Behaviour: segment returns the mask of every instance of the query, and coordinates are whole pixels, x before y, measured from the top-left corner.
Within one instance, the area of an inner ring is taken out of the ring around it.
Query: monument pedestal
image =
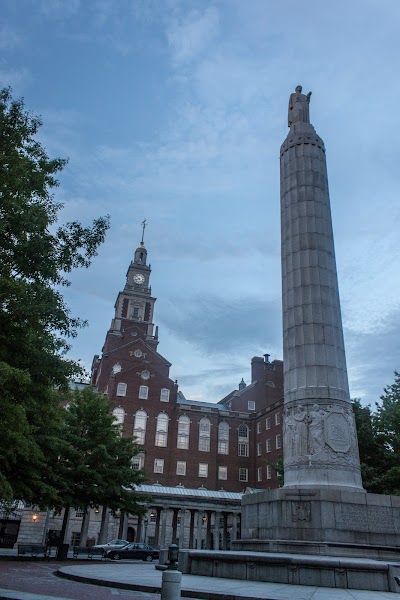
[[[324,488],[294,489],[282,489],[245,494],[242,499],[242,539],[233,543],[234,550],[240,550],[320,554],[335,556],[367,556],[371,558],[400,558],[400,497]]]

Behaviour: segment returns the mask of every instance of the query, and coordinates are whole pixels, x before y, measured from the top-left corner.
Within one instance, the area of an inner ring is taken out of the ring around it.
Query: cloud
[[[9,25],[4,24],[0,26],[0,49],[5,50],[12,50],[20,46],[23,41],[23,37],[19,31]]]
[[[192,10],[182,15],[173,17],[170,19],[166,33],[171,55],[172,62],[176,66],[186,65],[199,57],[208,49],[218,33],[219,25],[219,14],[216,6],[208,6],[203,11],[197,10]]]
[[[353,397],[360,397],[365,404],[370,404],[374,407],[376,402],[383,393],[383,388],[394,381],[394,371],[400,371],[400,307],[385,320],[379,328],[372,332],[362,333],[345,330],[347,356],[351,393]]]
[[[260,348],[279,346],[281,331],[280,307],[278,303],[244,296],[236,300],[227,300],[211,295],[203,296],[181,298],[179,304],[171,303],[162,312],[159,317],[170,330],[177,336],[188,341],[207,355],[225,355],[235,352],[247,356]]]
[[[66,2],[63,0],[39,0],[37,4],[40,13],[47,18],[50,19],[60,20],[67,19],[77,14],[81,7],[81,3],[80,0],[69,0]]]

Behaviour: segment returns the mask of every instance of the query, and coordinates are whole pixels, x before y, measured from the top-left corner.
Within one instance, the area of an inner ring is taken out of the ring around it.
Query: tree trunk
[[[63,560],[67,558],[66,554],[67,550],[65,547],[65,537],[67,529],[69,517],[70,509],[70,505],[67,504],[65,507],[60,538],[60,544],[57,551],[57,560]]]

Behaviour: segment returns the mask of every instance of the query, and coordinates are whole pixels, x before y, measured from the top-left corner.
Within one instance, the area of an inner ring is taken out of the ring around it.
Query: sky
[[[26,107],[43,118],[40,139],[51,157],[69,157],[55,197],[64,204],[59,223],[79,219],[85,226],[100,215],[111,215],[111,228],[90,269],[72,273],[65,297],[72,314],[90,322],[72,343],[70,355],[90,369],[93,355],[100,352],[114,312],[114,303],[141,235],[141,222],[146,219],[145,243],[152,268],[152,292],[157,297],[155,323],[159,325],[159,352],[172,363],[171,375],[187,398],[216,402],[237,386],[242,377],[250,384],[250,358],[269,353],[272,359],[282,359],[279,193],[279,148],[287,134],[287,106],[290,93],[301,83],[304,94],[311,90],[311,120],[326,146],[336,254],[351,395],[372,406],[400,368],[400,145],[397,138],[400,125],[398,63],[400,47],[400,2],[396,0],[277,1],[271,0],[1,0],[0,33],[0,85],[12,87],[14,97],[24,97]]]

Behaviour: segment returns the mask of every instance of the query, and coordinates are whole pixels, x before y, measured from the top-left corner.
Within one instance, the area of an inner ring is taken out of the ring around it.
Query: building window
[[[132,460],[132,469],[136,471],[143,469],[144,465],[144,454],[142,453],[138,453]]]
[[[139,307],[135,306],[134,306],[132,310],[132,318],[135,319],[139,319],[140,314],[139,309]]]
[[[206,463],[199,463],[199,477],[208,477],[208,464]]]
[[[84,511],[80,510],[76,510],[75,515],[76,518],[83,518],[85,513]]]
[[[204,417],[199,420],[199,435],[198,450],[203,451],[210,452],[210,439],[211,423],[209,419]]]
[[[229,452],[229,426],[227,422],[224,421],[219,424],[218,429],[218,454],[223,454],[227,455]]]
[[[158,473],[162,474],[164,469],[164,459],[157,459],[157,457],[154,461],[154,473]]]
[[[255,401],[248,401],[248,410],[251,411],[255,411]]]
[[[275,416],[275,425],[280,425],[281,422],[281,418],[280,413],[276,413]]]
[[[113,375],[118,374],[122,369],[121,365],[118,363],[117,363],[113,365],[112,372]]]
[[[249,431],[247,426],[243,424],[241,424],[238,429],[238,455],[246,457],[249,456],[249,446],[248,442],[249,436]]]
[[[162,447],[166,447],[167,445],[168,428],[169,420],[167,413],[160,413],[157,418],[156,432],[155,441],[155,446]]]
[[[189,449],[189,441],[190,421],[189,417],[184,415],[178,418],[178,424],[177,448],[182,449]]]
[[[271,421],[270,417],[267,417],[266,420],[266,430],[269,430],[271,427]]]
[[[261,422],[258,422],[257,425],[257,434],[260,434],[261,432]]]
[[[238,448],[238,455],[244,457],[248,457],[249,455],[248,444],[245,444],[239,443]]]
[[[139,389],[139,399],[148,399],[148,393],[149,389],[148,386],[140,386]]]
[[[157,521],[157,514],[155,510],[151,510],[150,513],[150,522],[152,523],[156,523]]]
[[[262,455],[262,445],[260,441],[258,444],[257,442],[257,455],[260,456]]]
[[[271,452],[271,439],[267,439],[266,442],[266,452],[269,453]]]
[[[225,466],[219,466],[218,469],[218,479],[221,480],[227,480],[227,467]]]
[[[118,396],[122,396],[122,397],[126,396],[127,384],[125,383],[118,383],[117,387],[117,391],[116,395]]]
[[[170,390],[166,388],[162,388],[160,394],[160,401],[165,402],[169,402],[170,394]]]
[[[248,480],[248,469],[246,468],[240,468],[239,471],[239,481],[243,482],[247,482]]]
[[[121,407],[117,407],[113,409],[112,414],[115,418],[114,425],[121,425],[124,423],[125,415],[125,410]]]
[[[281,447],[281,434],[278,434],[276,437],[276,449],[280,449]]]
[[[257,472],[257,481],[260,482],[262,481],[262,467],[258,467]]]
[[[138,410],[135,415],[134,420],[134,425],[133,434],[136,438],[136,442],[140,445],[143,445],[145,441],[146,428],[147,422],[147,415],[146,411],[142,410]]]
[[[182,475],[182,476],[186,475],[186,461],[177,461],[176,472],[177,475]]]
[[[271,465],[267,465],[267,479],[271,479],[272,477],[272,469]]]

